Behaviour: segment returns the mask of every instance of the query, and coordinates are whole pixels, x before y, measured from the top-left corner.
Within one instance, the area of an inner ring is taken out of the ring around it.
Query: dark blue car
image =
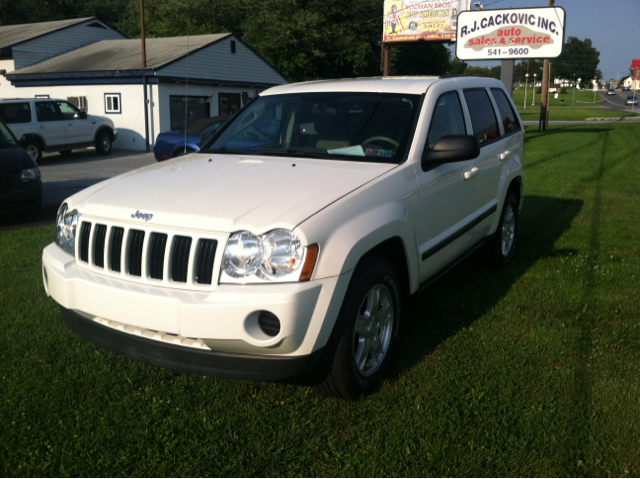
[[[163,161],[199,150],[202,144],[210,138],[224,125],[231,115],[222,115],[218,116],[199,120],[184,131],[171,131],[160,133],[157,138],[154,148],[154,154],[157,161]]]

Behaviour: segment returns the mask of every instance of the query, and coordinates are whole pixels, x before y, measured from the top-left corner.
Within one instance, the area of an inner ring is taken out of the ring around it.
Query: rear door
[[[55,101],[36,101],[36,114],[38,123],[37,128],[37,133],[44,138],[47,147],[63,146],[66,142],[66,134],[67,122],[61,113]]]
[[[464,161],[441,164],[424,170],[418,162],[416,166],[420,193],[420,218],[416,228],[419,246],[420,280],[424,281],[437,272],[473,245],[474,233],[473,227],[469,228],[477,209],[478,183],[475,175],[477,159]],[[426,141],[425,149],[432,148],[441,137],[452,135],[463,135],[471,133],[468,118],[464,113],[459,90],[450,90],[439,95],[432,114]]]

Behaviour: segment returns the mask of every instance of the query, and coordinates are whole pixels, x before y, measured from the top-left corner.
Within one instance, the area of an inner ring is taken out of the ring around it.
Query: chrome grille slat
[[[226,239],[227,235],[218,233],[207,233],[174,231],[145,224],[115,224],[108,220],[82,217],[78,226],[78,241],[76,263],[81,267],[109,277],[125,279],[133,282],[179,289],[207,291],[217,286],[214,277],[222,259],[215,256],[219,251],[218,244]]]

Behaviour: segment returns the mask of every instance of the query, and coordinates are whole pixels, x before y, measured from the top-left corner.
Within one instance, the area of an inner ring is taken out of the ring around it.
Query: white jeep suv
[[[111,119],[98,116],[89,115],[65,100],[45,99],[13,99],[11,100],[0,100],[0,116],[16,136],[33,159],[37,161],[41,159],[43,151],[58,151],[64,154],[68,154],[74,149],[90,146],[95,146],[97,153],[104,155],[111,153],[113,141],[117,138],[117,132]]]
[[[62,318],[70,328],[94,343],[135,359],[181,371],[213,376],[275,381],[305,374],[323,393],[351,400],[374,389],[387,371],[401,323],[403,297],[414,294],[481,246],[497,265],[506,264],[513,258],[523,193],[523,129],[517,110],[501,82],[489,78],[465,77],[378,78],[312,82],[279,86],[268,90],[232,118],[199,152],[148,167],[99,183],[67,199],[59,210],[55,241],[43,250],[43,276],[46,292],[60,304]]]

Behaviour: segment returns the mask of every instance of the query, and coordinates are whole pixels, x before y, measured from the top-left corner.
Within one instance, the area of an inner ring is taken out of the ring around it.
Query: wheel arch
[[[114,137],[113,131],[109,126],[105,125],[99,127],[96,131],[94,135],[94,143],[97,141],[98,137],[102,132],[106,131],[109,135],[112,141],[113,141],[113,135]]]
[[[42,136],[36,133],[26,133],[21,137],[23,138],[27,141],[36,141],[39,143],[43,150],[47,147],[47,143],[46,142]]]

